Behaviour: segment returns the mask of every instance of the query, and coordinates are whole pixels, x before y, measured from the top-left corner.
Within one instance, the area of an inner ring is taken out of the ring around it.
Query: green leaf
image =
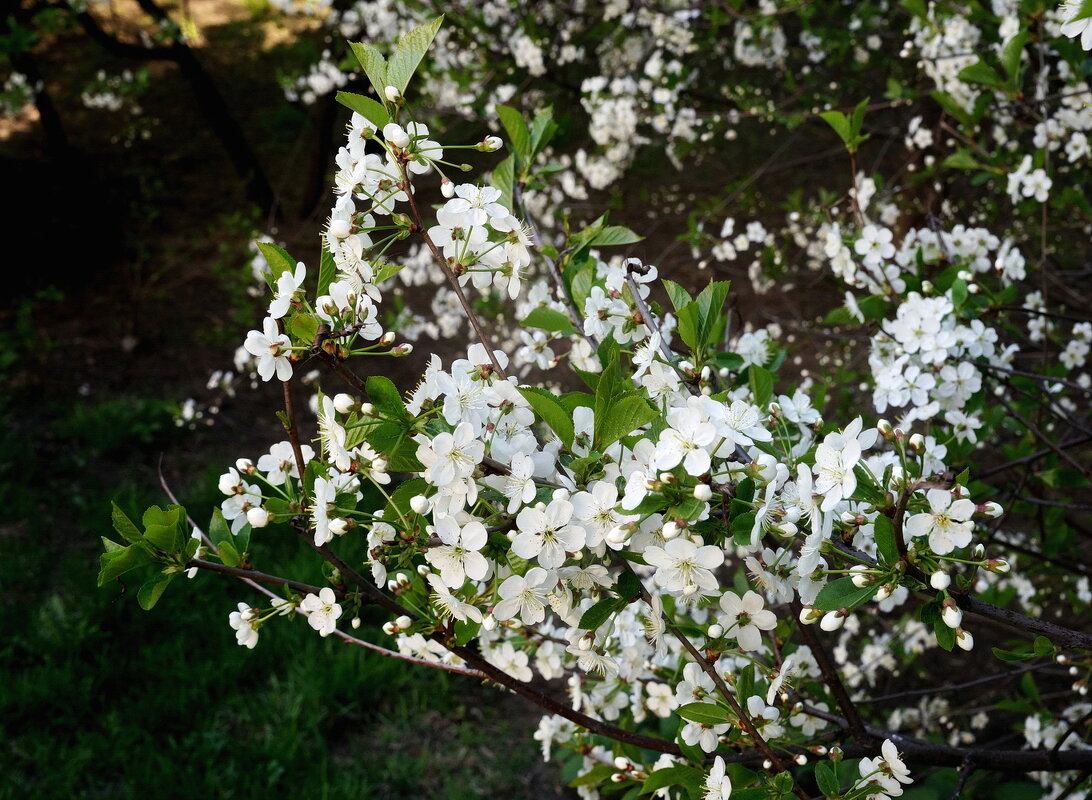
[[[407,419],[408,413],[400,392],[391,380],[382,376],[370,376],[366,382],[366,390],[371,401],[375,408],[388,416],[400,421]]]
[[[558,126],[553,119],[553,112],[550,106],[537,113],[532,123],[530,135],[531,155],[538,155],[549,143],[558,130]]]
[[[493,169],[491,181],[494,187],[501,191],[500,204],[513,211],[514,196],[515,168],[514,156],[509,155]]]
[[[1005,650],[994,646],[991,650],[994,656],[1002,661],[1009,662],[1015,662],[1027,660],[1034,658],[1038,655],[1032,651],[1015,651]]]
[[[426,480],[422,478],[412,478],[401,483],[391,494],[385,515],[388,520],[392,520],[402,516],[408,519],[416,514],[410,505],[412,498],[418,495],[427,495],[429,491],[429,486]]]
[[[612,246],[630,244],[641,241],[644,237],[640,236],[624,226],[607,226],[595,234],[589,242],[589,246]]]
[[[367,96],[343,91],[338,91],[336,95],[337,102],[355,112],[360,114],[374,125],[378,130],[382,130],[385,125],[389,123],[390,118],[385,107],[379,102]]]
[[[732,520],[730,529],[734,542],[741,547],[751,547],[753,532],[756,516],[752,511],[735,516]]]
[[[257,246],[269,265],[270,273],[265,278],[271,289],[275,289],[276,282],[284,271],[294,273],[297,263],[284,249],[274,244],[266,242],[256,242]]]
[[[703,703],[689,703],[678,708],[676,712],[679,716],[686,720],[708,725],[716,725],[731,722],[728,710],[718,705]]]
[[[962,123],[963,125],[968,127],[973,126],[974,121],[969,113],[948,93],[937,91],[933,91],[930,95],[948,114]]]
[[[609,597],[600,600],[586,610],[581,617],[579,624],[579,628],[590,631],[594,631],[608,619],[614,611],[627,603],[614,597]]]
[[[374,283],[378,285],[392,277],[402,270],[405,266],[405,263],[399,263],[383,262],[376,265],[374,272]]]
[[[320,262],[319,276],[316,296],[320,297],[328,294],[330,285],[333,283],[336,277],[337,270],[333,255],[325,245],[323,245]],[[376,283],[381,282],[377,275]]]
[[[644,397],[637,395],[630,395],[622,398],[608,407],[601,426],[596,418],[596,449],[604,449],[635,430],[651,422],[659,415]]]
[[[111,517],[114,529],[127,541],[131,543],[135,543],[141,541],[143,537],[136,525],[127,516],[117,504],[116,502],[112,502],[112,508]]]
[[[238,566],[241,562],[241,557],[232,539],[224,539],[218,546],[218,552],[220,560],[226,565],[233,567]]]
[[[481,628],[481,624],[468,619],[464,621],[456,621],[454,628],[456,644],[460,646],[465,646],[476,638]]]
[[[522,114],[516,109],[509,106],[497,105],[496,112],[508,136],[511,147],[511,152],[515,155],[520,167],[525,167],[529,164],[531,152],[531,134]]]
[[[973,170],[983,169],[983,165],[975,159],[968,149],[964,148],[960,148],[954,153],[945,158],[941,164],[942,168]]]
[[[875,595],[878,587],[874,586],[859,588],[854,585],[851,578],[843,577],[828,583],[819,593],[814,604],[815,608],[825,611],[847,608],[851,610],[862,605]]]
[[[147,611],[152,609],[156,604],[169,584],[173,580],[177,573],[167,575],[160,574],[150,579],[141,586],[137,593],[138,602],[142,609]]]
[[[395,471],[408,472],[419,471],[423,468],[416,455],[418,445],[411,437],[412,432],[408,425],[408,421],[398,422],[386,421],[362,428],[365,439],[374,450],[388,457],[391,469]]]
[[[955,644],[955,631],[946,625],[942,620],[937,620],[933,626],[938,645],[946,651],[951,652]]]
[[[772,373],[762,367],[752,364],[748,369],[748,380],[756,405],[763,409],[770,403],[773,393],[774,377]]]
[[[632,600],[640,595],[641,587],[641,582],[637,575],[632,571],[627,569],[620,574],[614,590],[622,599],[628,601]]]
[[[372,45],[365,43],[350,43],[351,48],[358,62],[364,71],[376,94],[380,98],[386,98],[386,86],[390,85],[387,76],[388,65],[383,55]]]
[[[957,77],[961,80],[967,83],[974,83],[987,86],[993,88],[1004,88],[1005,82],[995,69],[981,61],[979,61],[964,68],[959,72]]]
[[[539,307],[532,310],[523,321],[523,327],[531,327],[553,332],[560,332],[568,335],[579,334],[579,332],[574,326],[568,315],[557,310],[546,307]]]
[[[175,554],[181,550],[183,535],[181,526],[185,519],[183,508],[172,505],[164,509],[154,505],[146,511],[142,520],[145,528],[144,540],[166,553]]]
[[[663,279],[662,283],[676,311],[691,303],[692,299],[688,292],[681,286],[673,281]]]
[[[617,771],[613,766],[605,764],[596,764],[592,769],[576,778],[569,783],[570,787],[590,786],[597,785],[609,780],[612,775]]]
[[[1054,645],[1049,639],[1043,636],[1037,636],[1033,643],[1033,650],[1038,657],[1054,656]]]
[[[432,42],[443,21],[442,15],[426,24],[419,26],[404,34],[400,39],[386,66],[386,79],[389,85],[394,86],[401,94],[405,94],[408,84]],[[385,87],[378,93],[380,97],[385,97]]]
[[[291,334],[297,341],[309,345],[313,343],[319,327],[320,321],[316,315],[307,313],[296,313],[290,318],[288,327]]]
[[[878,550],[882,557],[885,564],[892,565],[898,562],[899,556],[895,536],[891,519],[883,514],[878,514],[874,523],[874,536]]]
[[[1003,68],[1014,85],[1019,75],[1022,53],[1030,37],[1030,32],[1022,31],[1011,38],[1005,45],[1002,51],[1000,60]]]
[[[820,790],[826,797],[834,797],[839,795],[841,787],[837,777],[837,773],[835,768],[830,761],[820,761],[816,763],[815,772],[815,777]]]
[[[97,578],[97,585],[101,587],[131,570],[151,563],[151,557],[145,548],[138,544],[133,544],[124,548],[100,554],[100,571]]]
[[[595,441],[601,438],[600,432],[605,424],[608,411],[622,391],[622,379],[617,354],[604,361],[605,367],[601,373],[596,388],[594,410]]]
[[[575,431],[571,413],[557,396],[546,390],[529,387],[519,387],[518,390],[531,406],[535,412],[558,437],[567,448],[572,448],[575,435]]]
[[[693,301],[697,305],[698,321],[698,330],[697,337],[700,348],[716,345],[721,328],[719,323],[730,288],[730,281],[715,281],[706,286]]]
[[[747,477],[739,481],[736,487],[735,498],[744,502],[749,502],[753,501],[755,495],[756,487],[755,481],[751,477]]]
[[[849,118],[843,113],[834,109],[833,111],[822,112],[818,115],[830,125],[830,126],[848,147],[852,140],[851,124]]]
[[[956,279],[953,283],[949,290],[951,300],[954,308],[958,310],[963,306],[967,299],[968,295],[968,287],[966,282],[962,279]]]
[[[232,535],[229,526],[220,509],[216,508],[213,512],[208,529],[208,537],[218,548],[223,541],[232,541]]]
[[[681,786],[694,785],[699,786],[704,782],[705,774],[702,770],[686,765],[676,765],[659,769],[649,774],[641,788],[641,794],[647,794],[669,786]]]

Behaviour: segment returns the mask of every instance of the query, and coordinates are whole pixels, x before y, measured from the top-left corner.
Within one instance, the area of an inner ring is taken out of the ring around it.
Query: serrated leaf
[[[139,529],[128,517],[117,504],[116,502],[111,502],[112,507],[111,518],[114,529],[127,541],[131,543],[135,543],[141,541],[143,537]]]
[[[567,448],[572,448],[575,436],[575,430],[571,414],[559,398],[546,390],[529,387],[519,387],[518,390],[531,406],[534,411],[557,436]]]
[[[328,294],[330,285],[333,283],[336,277],[337,269],[335,261],[333,256],[324,244],[322,248],[320,263],[319,276],[316,296],[320,297]],[[379,282],[378,275],[375,283]]]
[[[266,242],[257,242],[256,244],[269,266],[270,272],[266,277],[267,284],[275,291],[277,280],[283,272],[287,271],[291,273],[295,271],[297,262],[282,248],[272,243]]]
[[[432,42],[443,21],[443,14],[427,24],[419,26],[404,34],[400,39],[386,67],[387,82],[404,95],[411,79]]]
[[[181,523],[184,519],[183,508],[172,505],[164,509],[157,506],[153,506],[145,511],[142,519],[145,529],[143,539],[155,547],[169,554],[177,554],[181,548],[182,538]]]
[[[291,334],[297,341],[307,345],[312,344],[317,333],[320,321],[316,315],[307,313],[296,313],[290,318],[288,327]]]
[[[391,380],[382,376],[370,376],[366,382],[365,388],[374,407],[386,415],[400,421],[405,420],[408,413],[400,392]]]
[[[748,512],[736,516],[732,520],[730,528],[733,540],[738,546],[745,547],[750,547],[752,543],[754,524],[757,516],[752,512]]]
[[[730,722],[729,711],[721,706],[707,703],[688,703],[677,709],[676,713],[685,720],[707,725],[717,725]]]
[[[964,68],[959,72],[957,77],[961,80],[967,83],[974,83],[987,86],[993,88],[1004,88],[1004,80],[995,69],[981,61],[979,61]]]
[[[150,579],[141,586],[137,593],[138,602],[142,609],[146,611],[151,610],[156,604],[165,590],[177,573],[173,574],[165,575],[160,574]]]
[[[139,544],[133,544],[124,548],[100,554],[100,571],[97,578],[97,585],[101,587],[129,571],[147,564],[151,562],[151,558],[147,551]]]
[[[693,299],[685,289],[674,281],[664,279],[662,283],[676,311],[691,303]]]
[[[994,646],[991,650],[994,656],[1002,661],[1009,662],[1016,662],[1028,660],[1036,657],[1036,653],[1032,651],[1015,651],[1005,650]],[[953,643],[954,641],[954,633],[953,635]]]
[[[641,794],[648,794],[667,787],[674,786],[701,785],[706,777],[702,770],[686,765],[675,765],[655,770],[649,774],[641,788]]]
[[[1021,57],[1025,46],[1030,38],[1030,33],[1026,31],[1021,31],[1006,42],[1002,50],[1000,60],[1003,68],[1011,81],[1015,82],[1020,70]]]
[[[596,449],[602,450],[641,427],[651,422],[657,417],[658,413],[645,398],[639,395],[629,395],[608,406],[600,426],[598,417],[596,421]]]
[[[501,161],[493,170],[491,178],[492,185],[501,192],[500,203],[510,210],[514,210],[514,197],[515,169],[514,156],[510,155]]]
[[[389,123],[390,118],[385,107],[379,102],[367,96],[349,92],[338,91],[336,95],[337,102],[355,112],[359,113],[379,130]]]
[[[497,105],[496,112],[508,136],[512,153],[515,155],[520,167],[526,167],[530,161],[531,151],[531,133],[522,114],[516,109],[509,106]]]
[[[592,786],[597,785],[609,780],[612,775],[617,771],[614,767],[604,764],[596,764],[592,769],[576,778],[569,783],[569,787]]]
[[[218,546],[218,552],[220,560],[226,565],[233,567],[238,566],[241,562],[241,557],[232,539],[224,539]]]
[[[822,112],[818,115],[830,126],[848,147],[852,140],[851,124],[849,119],[844,113],[834,110]]]
[[[885,564],[894,565],[899,559],[897,544],[891,519],[882,514],[878,514],[873,525],[874,536],[878,550]]]
[[[538,155],[549,143],[559,128],[553,119],[553,112],[551,106],[538,111],[532,123],[530,135],[531,155]]]
[[[481,628],[481,624],[468,619],[464,621],[456,620],[454,628],[456,644],[460,646],[465,646],[476,638]]]
[[[600,600],[586,610],[580,617],[579,628],[590,631],[594,631],[608,619],[621,605],[626,603],[614,597],[609,597]]]
[[[614,589],[621,599],[629,601],[639,596],[641,591],[642,586],[639,578],[635,573],[627,569],[621,573]]]
[[[624,226],[606,226],[596,233],[589,242],[589,246],[597,246],[597,247],[622,245],[635,243],[640,241],[644,238]]]
[[[944,623],[943,620],[938,620],[933,626],[937,642],[940,647],[946,651],[951,652],[955,644],[955,631]]]
[[[816,763],[815,772],[815,777],[820,790],[826,797],[834,797],[840,794],[841,787],[838,780],[835,768],[829,761],[820,761]]]
[[[830,611],[845,608],[852,610],[869,601],[876,593],[878,586],[868,586],[860,589],[854,585],[851,578],[843,577],[828,583],[819,593],[813,605],[819,610]]]
[[[523,321],[523,327],[530,327],[553,332],[560,332],[568,335],[579,334],[568,315],[557,310],[546,307],[539,307],[532,310]]]
[[[973,170],[983,169],[983,165],[975,159],[968,149],[961,148],[947,157],[941,164],[942,168]]]
[[[760,409],[764,409],[770,402],[773,396],[774,377],[772,373],[760,366],[751,364],[748,369],[748,381],[755,403]]]

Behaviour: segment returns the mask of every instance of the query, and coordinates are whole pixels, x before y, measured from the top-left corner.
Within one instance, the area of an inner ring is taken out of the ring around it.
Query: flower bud
[[[396,87],[392,85],[385,86],[384,93],[385,97],[388,102],[396,104],[402,99],[402,95]]]
[[[858,564],[850,568],[852,583],[858,588],[863,588],[872,583],[872,576],[868,567]]]
[[[382,627],[383,632],[389,635],[394,635],[399,632],[394,623],[388,621],[383,624]]]
[[[483,618],[482,625],[482,629],[486,631],[494,631],[497,625],[497,622],[493,614],[489,613]]]
[[[329,521],[329,531],[335,535],[340,536],[344,535],[350,529],[350,521],[343,518],[337,518]]]
[[[341,414],[347,414],[352,411],[356,404],[355,399],[350,395],[346,393],[338,393],[333,399],[333,404],[336,411]]]
[[[395,575],[395,579],[398,585],[403,586],[410,586],[410,580],[408,576],[404,572],[400,572]]]
[[[977,543],[973,549],[972,554],[975,559],[980,559],[984,558],[985,554],[985,546],[981,543]]]
[[[628,770],[632,768],[632,764],[630,763],[628,759],[622,756],[619,756],[614,759],[614,765],[616,769],[621,770]]]
[[[408,630],[412,625],[412,619],[406,615],[401,615],[394,621],[395,625],[401,630]]]
[[[704,502],[708,502],[712,497],[712,489],[708,484],[700,483],[694,487],[693,493],[693,497],[698,500]]]
[[[799,620],[801,624],[808,625],[813,624],[824,616],[824,612],[813,607],[804,605],[799,612]]]
[[[359,629],[362,623],[361,619],[358,615],[351,620],[351,626],[354,630]]]
[[[242,492],[241,481],[237,475],[229,472],[220,476],[218,483],[219,492],[229,497]]]
[[[428,498],[422,495],[416,495],[410,499],[410,508],[416,513],[422,515],[428,512],[431,504]]]
[[[951,585],[951,577],[947,572],[938,569],[930,576],[930,584],[933,589],[940,591],[946,590]]]
[[[890,584],[883,584],[877,592],[875,596],[876,601],[882,602],[888,599],[893,592],[893,586]]]
[[[849,613],[844,609],[839,609],[833,611],[827,612],[820,621],[820,628],[825,631],[830,632],[836,631],[844,625],[846,617]]]
[[[371,469],[377,473],[382,473],[386,472],[389,466],[389,462],[384,458],[380,457],[375,459],[371,463]]]
[[[1010,572],[1011,568],[1008,562],[1002,559],[988,559],[986,563],[986,570],[999,574],[1006,574]]]
[[[480,144],[479,147],[483,152],[493,152],[499,150],[503,145],[501,138],[494,135],[486,137]]]
[[[363,416],[369,416],[373,415],[374,411],[374,405],[370,403],[362,403],[360,406],[360,411]]]
[[[328,234],[335,239],[342,240],[347,238],[351,232],[351,225],[349,221],[344,219],[336,219],[331,221],[328,227]]]
[[[416,569],[419,575],[424,577],[431,574],[432,570],[428,564],[419,564]]]
[[[451,199],[455,194],[455,185],[450,179],[445,176],[441,182],[441,193],[444,198]]]
[[[235,466],[238,471],[243,474],[252,475],[256,473],[256,467],[250,459],[245,458],[236,459]]]
[[[704,382],[709,381],[712,376],[712,369],[707,365],[701,369],[700,374],[700,380]]]
[[[393,344],[395,340],[395,333],[388,331],[383,334],[378,341],[378,344],[385,347]]]
[[[1082,696],[1086,696],[1088,693],[1088,685],[1086,681],[1082,680],[1077,680],[1072,686],[1072,690]]]
[[[608,543],[616,545],[620,545],[624,544],[628,537],[628,532],[620,527],[615,527],[608,532],[605,538]]]
[[[913,433],[910,437],[908,442],[910,449],[919,454],[925,451],[925,441],[923,436],[919,433]]]
[[[956,606],[954,601],[950,599],[945,600],[942,613],[942,620],[949,628],[958,629],[962,620],[962,611]]]
[[[768,414],[772,417],[777,417],[781,415],[782,411],[781,405],[775,401],[768,404]]]
[[[891,441],[894,437],[894,431],[893,427],[889,421],[885,419],[880,419],[877,423],[877,430],[884,439]]]
[[[676,522],[669,520],[662,525],[662,534],[665,540],[669,540],[675,538],[680,532]]]
[[[928,295],[932,294],[934,290],[934,284],[930,281],[927,280],[922,282],[922,292],[924,295]]]
[[[968,632],[960,628],[957,628],[955,634],[955,644],[965,651],[971,651],[974,645],[974,640],[972,635]]]
[[[413,346],[408,343],[402,343],[392,348],[390,352],[392,356],[406,356],[413,352]]]
[[[622,782],[626,780],[626,776],[622,773],[615,773],[610,776],[610,781],[614,783],[618,783]]]
[[[798,766],[802,766],[806,765],[808,760],[806,754],[800,753],[795,756],[793,760]]]
[[[720,639],[724,634],[724,630],[722,626],[718,624],[713,624],[708,628],[707,633],[708,637],[712,639]]]
[[[830,748],[828,755],[830,760],[836,763],[840,761],[843,757],[843,751],[839,746],[835,745]]]
[[[395,123],[388,123],[383,129],[383,135],[388,144],[398,148],[404,148],[408,146],[410,142],[410,137],[402,127]]]
[[[270,513],[261,507],[254,507],[247,510],[246,514],[247,522],[254,528],[262,528],[269,524],[270,518]]]
[[[993,501],[986,502],[978,507],[978,512],[991,519],[995,519],[998,518],[1004,514],[1004,510],[1001,505]]]

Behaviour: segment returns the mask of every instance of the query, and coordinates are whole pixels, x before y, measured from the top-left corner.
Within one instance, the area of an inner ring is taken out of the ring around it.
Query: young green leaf
[[[337,102],[355,112],[359,113],[380,131],[391,120],[386,109],[382,104],[367,96],[349,92],[338,91],[336,95]]]
[[[402,35],[386,66],[386,77],[387,85],[393,86],[400,94],[404,95],[410,81],[431,44],[443,21],[442,15],[430,22],[417,27]],[[385,97],[386,85],[378,96]]]

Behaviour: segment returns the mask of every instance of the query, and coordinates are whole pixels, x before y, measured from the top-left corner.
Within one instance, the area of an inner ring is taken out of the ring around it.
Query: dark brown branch
[[[186,567],[191,568],[195,567],[201,569],[224,574],[257,582],[288,587],[302,594],[319,594],[320,587],[307,584],[251,569],[230,566],[223,564],[194,558],[187,562]],[[344,592],[335,592],[340,596],[344,596]]]
[[[296,420],[294,404],[291,392],[291,378],[287,381],[282,382],[286,422],[286,429],[293,452],[300,480],[302,482],[306,469],[301,447],[298,428]]]

